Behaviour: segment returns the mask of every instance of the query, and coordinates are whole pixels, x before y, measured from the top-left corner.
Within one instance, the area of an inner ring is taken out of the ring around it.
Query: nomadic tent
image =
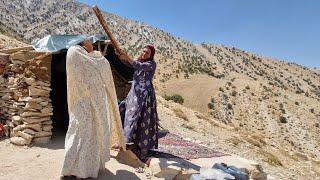
[[[67,99],[66,66],[66,56],[67,50],[70,46],[78,44],[86,38],[91,41],[96,49],[102,52],[111,65],[117,96],[119,101],[125,98],[130,89],[133,73],[133,69],[118,59],[115,53],[114,47],[109,38],[101,35],[88,37],[80,35],[51,35],[39,40],[34,41],[32,46],[12,49],[0,50],[0,89],[0,119],[1,123],[6,124],[8,130],[7,135],[11,136],[11,142],[20,145],[30,144],[31,142],[38,143],[45,143],[49,141],[54,132],[67,129],[69,121]]]

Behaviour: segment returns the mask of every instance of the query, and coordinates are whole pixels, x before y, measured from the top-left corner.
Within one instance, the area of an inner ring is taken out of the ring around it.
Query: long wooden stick
[[[111,32],[108,26],[99,9],[96,5],[95,7],[94,5],[93,10],[97,17],[100,23],[105,31],[109,37],[111,41],[114,46],[114,47],[118,53],[122,53],[122,50],[119,45],[115,38]]]

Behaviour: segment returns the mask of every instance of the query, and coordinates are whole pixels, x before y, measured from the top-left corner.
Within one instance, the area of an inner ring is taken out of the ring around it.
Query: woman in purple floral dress
[[[129,57],[125,55],[125,58],[123,58],[121,56],[125,54],[120,54],[120,60],[121,59],[126,59],[130,63],[134,69],[133,82],[130,90],[125,100],[120,103],[119,108],[122,122],[124,130],[124,134],[126,142],[130,149],[142,160],[146,160],[148,156],[148,151],[151,149],[156,149],[158,145],[158,139],[157,135],[158,129],[158,118],[157,111],[156,98],[152,80],[155,73],[156,67],[156,63],[154,60],[155,49],[152,45],[148,45],[144,47],[143,51],[138,60],[133,60]]]

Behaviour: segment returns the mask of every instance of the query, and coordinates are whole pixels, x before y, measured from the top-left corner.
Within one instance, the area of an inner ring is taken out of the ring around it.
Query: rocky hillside
[[[0,33],[0,49],[6,49],[18,47],[27,46],[27,44],[23,42],[17,40],[11,37],[9,37],[5,35]]]
[[[276,166],[281,166],[289,172],[296,159],[299,165],[296,169],[310,163],[314,168],[308,174],[320,174],[319,166],[320,154],[320,97],[320,70],[307,68],[294,63],[271,59],[237,49],[233,47],[226,47],[222,45],[206,44],[197,45],[173,36],[168,33],[141,22],[125,19],[109,13],[104,13],[105,18],[122,46],[131,55],[137,56],[141,47],[147,43],[155,44],[158,52],[156,56],[158,66],[155,83],[158,95],[165,95],[180,94],[184,100],[183,105],[203,113],[207,117],[226,123],[239,133],[245,135],[259,134],[259,138],[253,137],[249,140],[253,145],[251,149],[259,151],[271,148],[275,156],[286,157],[280,159]],[[48,34],[92,34],[104,32],[89,6],[74,1],[30,0],[26,1],[10,0],[0,0],[0,30],[10,34],[14,37],[23,40],[28,43],[37,38],[41,38]],[[236,146],[243,146],[238,142],[247,141],[240,136],[230,141]],[[208,124],[207,131],[216,130]],[[187,129],[189,124],[184,123]],[[183,120],[183,114],[179,114]],[[299,158],[294,155],[298,154]]]

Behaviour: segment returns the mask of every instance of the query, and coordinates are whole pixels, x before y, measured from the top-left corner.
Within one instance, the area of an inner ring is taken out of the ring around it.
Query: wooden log
[[[111,41],[114,46],[114,47],[118,53],[123,53],[122,50],[119,45],[117,41],[116,40],[116,39],[111,32],[111,31],[103,17],[98,7],[94,5],[93,10],[97,17],[100,23],[107,34]]]
[[[12,54],[12,53],[22,50],[31,50],[34,48],[30,45],[28,46],[15,48],[5,49],[0,50],[0,53]]]
[[[9,62],[10,61],[9,58],[10,55],[9,54],[1,53],[0,54],[0,75],[1,75],[5,72],[5,68],[6,66]]]
[[[9,61],[9,57],[10,55],[9,54],[1,53],[0,54],[0,65],[6,65]]]

